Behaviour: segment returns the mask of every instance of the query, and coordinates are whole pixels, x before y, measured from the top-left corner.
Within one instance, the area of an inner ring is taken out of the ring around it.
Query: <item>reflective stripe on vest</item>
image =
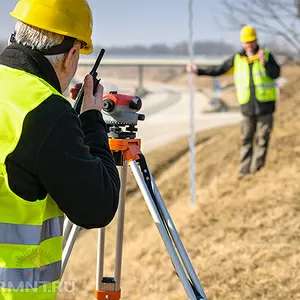
[[[266,102],[275,101],[277,97],[276,85],[275,80],[266,75],[265,67],[257,60],[253,62],[252,71],[253,83],[254,83],[256,99],[261,102]],[[236,89],[237,99],[240,104],[245,104],[249,102],[250,98],[250,69],[248,61],[242,58],[241,58],[240,54],[236,54],[234,60],[234,81]],[[265,61],[268,61],[269,57],[269,53],[268,49],[265,49]]]
[[[21,136],[24,120],[27,114],[36,108],[52,94],[59,95],[65,99],[62,95],[45,81],[35,76],[19,70],[0,65],[0,87],[1,91],[0,102],[0,229],[0,299],[9,300],[42,299],[55,300],[60,277],[60,268],[62,256],[62,228],[64,215],[50,195],[45,198],[34,201],[27,201],[21,198],[10,189],[5,162],[8,155],[13,152],[17,145]]]
[[[48,239],[60,236],[63,228],[64,217],[55,217],[57,218],[52,218],[45,221],[41,226],[35,225],[13,224],[4,223],[0,223],[0,240],[0,244],[8,244],[31,245],[38,245],[42,242]]]
[[[43,285],[56,281],[60,279],[61,271],[61,261],[56,262],[37,268],[12,268],[10,269],[0,268],[0,280],[2,287],[8,287],[16,289],[29,288],[37,288]]]

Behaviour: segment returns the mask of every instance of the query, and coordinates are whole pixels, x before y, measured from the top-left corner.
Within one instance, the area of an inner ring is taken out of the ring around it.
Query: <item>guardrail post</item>
[[[145,91],[145,89],[143,85],[143,74],[144,66],[140,64],[138,66],[138,85],[136,89],[136,93],[140,95],[142,95]]]
[[[212,91],[211,104],[214,106],[216,106],[217,102],[217,98],[216,95],[217,97],[216,90],[217,81],[216,77],[212,77]]]

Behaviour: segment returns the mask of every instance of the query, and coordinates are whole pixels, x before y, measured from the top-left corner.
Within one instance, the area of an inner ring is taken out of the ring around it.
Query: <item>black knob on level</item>
[[[115,106],[115,104],[111,99],[107,98],[106,97],[103,101],[102,107],[105,112],[112,112],[110,111],[114,110]]]
[[[129,105],[130,108],[138,111],[139,110],[140,110],[142,106],[142,102],[140,98],[138,97],[136,97],[132,99]]]
[[[145,120],[145,115],[143,114],[138,114],[138,120],[143,121]]]

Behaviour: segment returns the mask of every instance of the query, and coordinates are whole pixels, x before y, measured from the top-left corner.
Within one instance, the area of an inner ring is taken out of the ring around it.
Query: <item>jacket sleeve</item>
[[[234,56],[231,57],[223,62],[224,63],[218,66],[210,66],[204,69],[200,68],[197,71],[197,75],[217,76],[223,75],[224,74],[229,71],[230,71],[231,68],[233,68],[234,62]]]
[[[269,58],[267,62],[265,62],[265,67],[267,75],[273,79],[277,79],[280,75],[280,67],[277,63],[273,55],[270,52],[269,57]]]
[[[94,110],[84,112],[79,119],[72,107],[61,113],[59,117],[49,130],[39,150],[36,162],[35,173],[45,188],[61,209],[69,218],[72,222],[87,229],[103,227],[107,225],[112,221],[118,206],[120,183],[119,174],[109,147],[106,129],[106,125],[103,120],[101,112]]]

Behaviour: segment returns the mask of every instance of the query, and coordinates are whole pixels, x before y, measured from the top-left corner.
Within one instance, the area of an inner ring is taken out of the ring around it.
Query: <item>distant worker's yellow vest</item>
[[[265,67],[261,64],[259,60],[255,60],[253,63],[252,72],[253,80],[255,88],[255,95],[257,100],[261,102],[266,102],[275,101],[277,97],[276,86],[275,80],[268,76],[266,73]],[[250,69],[248,61],[246,57],[242,57],[240,54],[236,54],[234,60],[234,82],[236,89],[237,99],[240,104],[245,104],[249,102],[250,98]],[[265,61],[268,61],[269,57],[269,53],[268,49],[265,49]]]
[[[54,300],[57,294],[61,271],[62,247],[62,237],[63,213],[49,195],[45,198],[32,202],[26,201],[15,194],[9,187],[5,162],[7,157],[16,147],[21,136],[24,120],[27,114],[38,106],[52,94],[62,95],[45,81],[33,75],[14,69],[0,65],[0,187],[0,300]]]

